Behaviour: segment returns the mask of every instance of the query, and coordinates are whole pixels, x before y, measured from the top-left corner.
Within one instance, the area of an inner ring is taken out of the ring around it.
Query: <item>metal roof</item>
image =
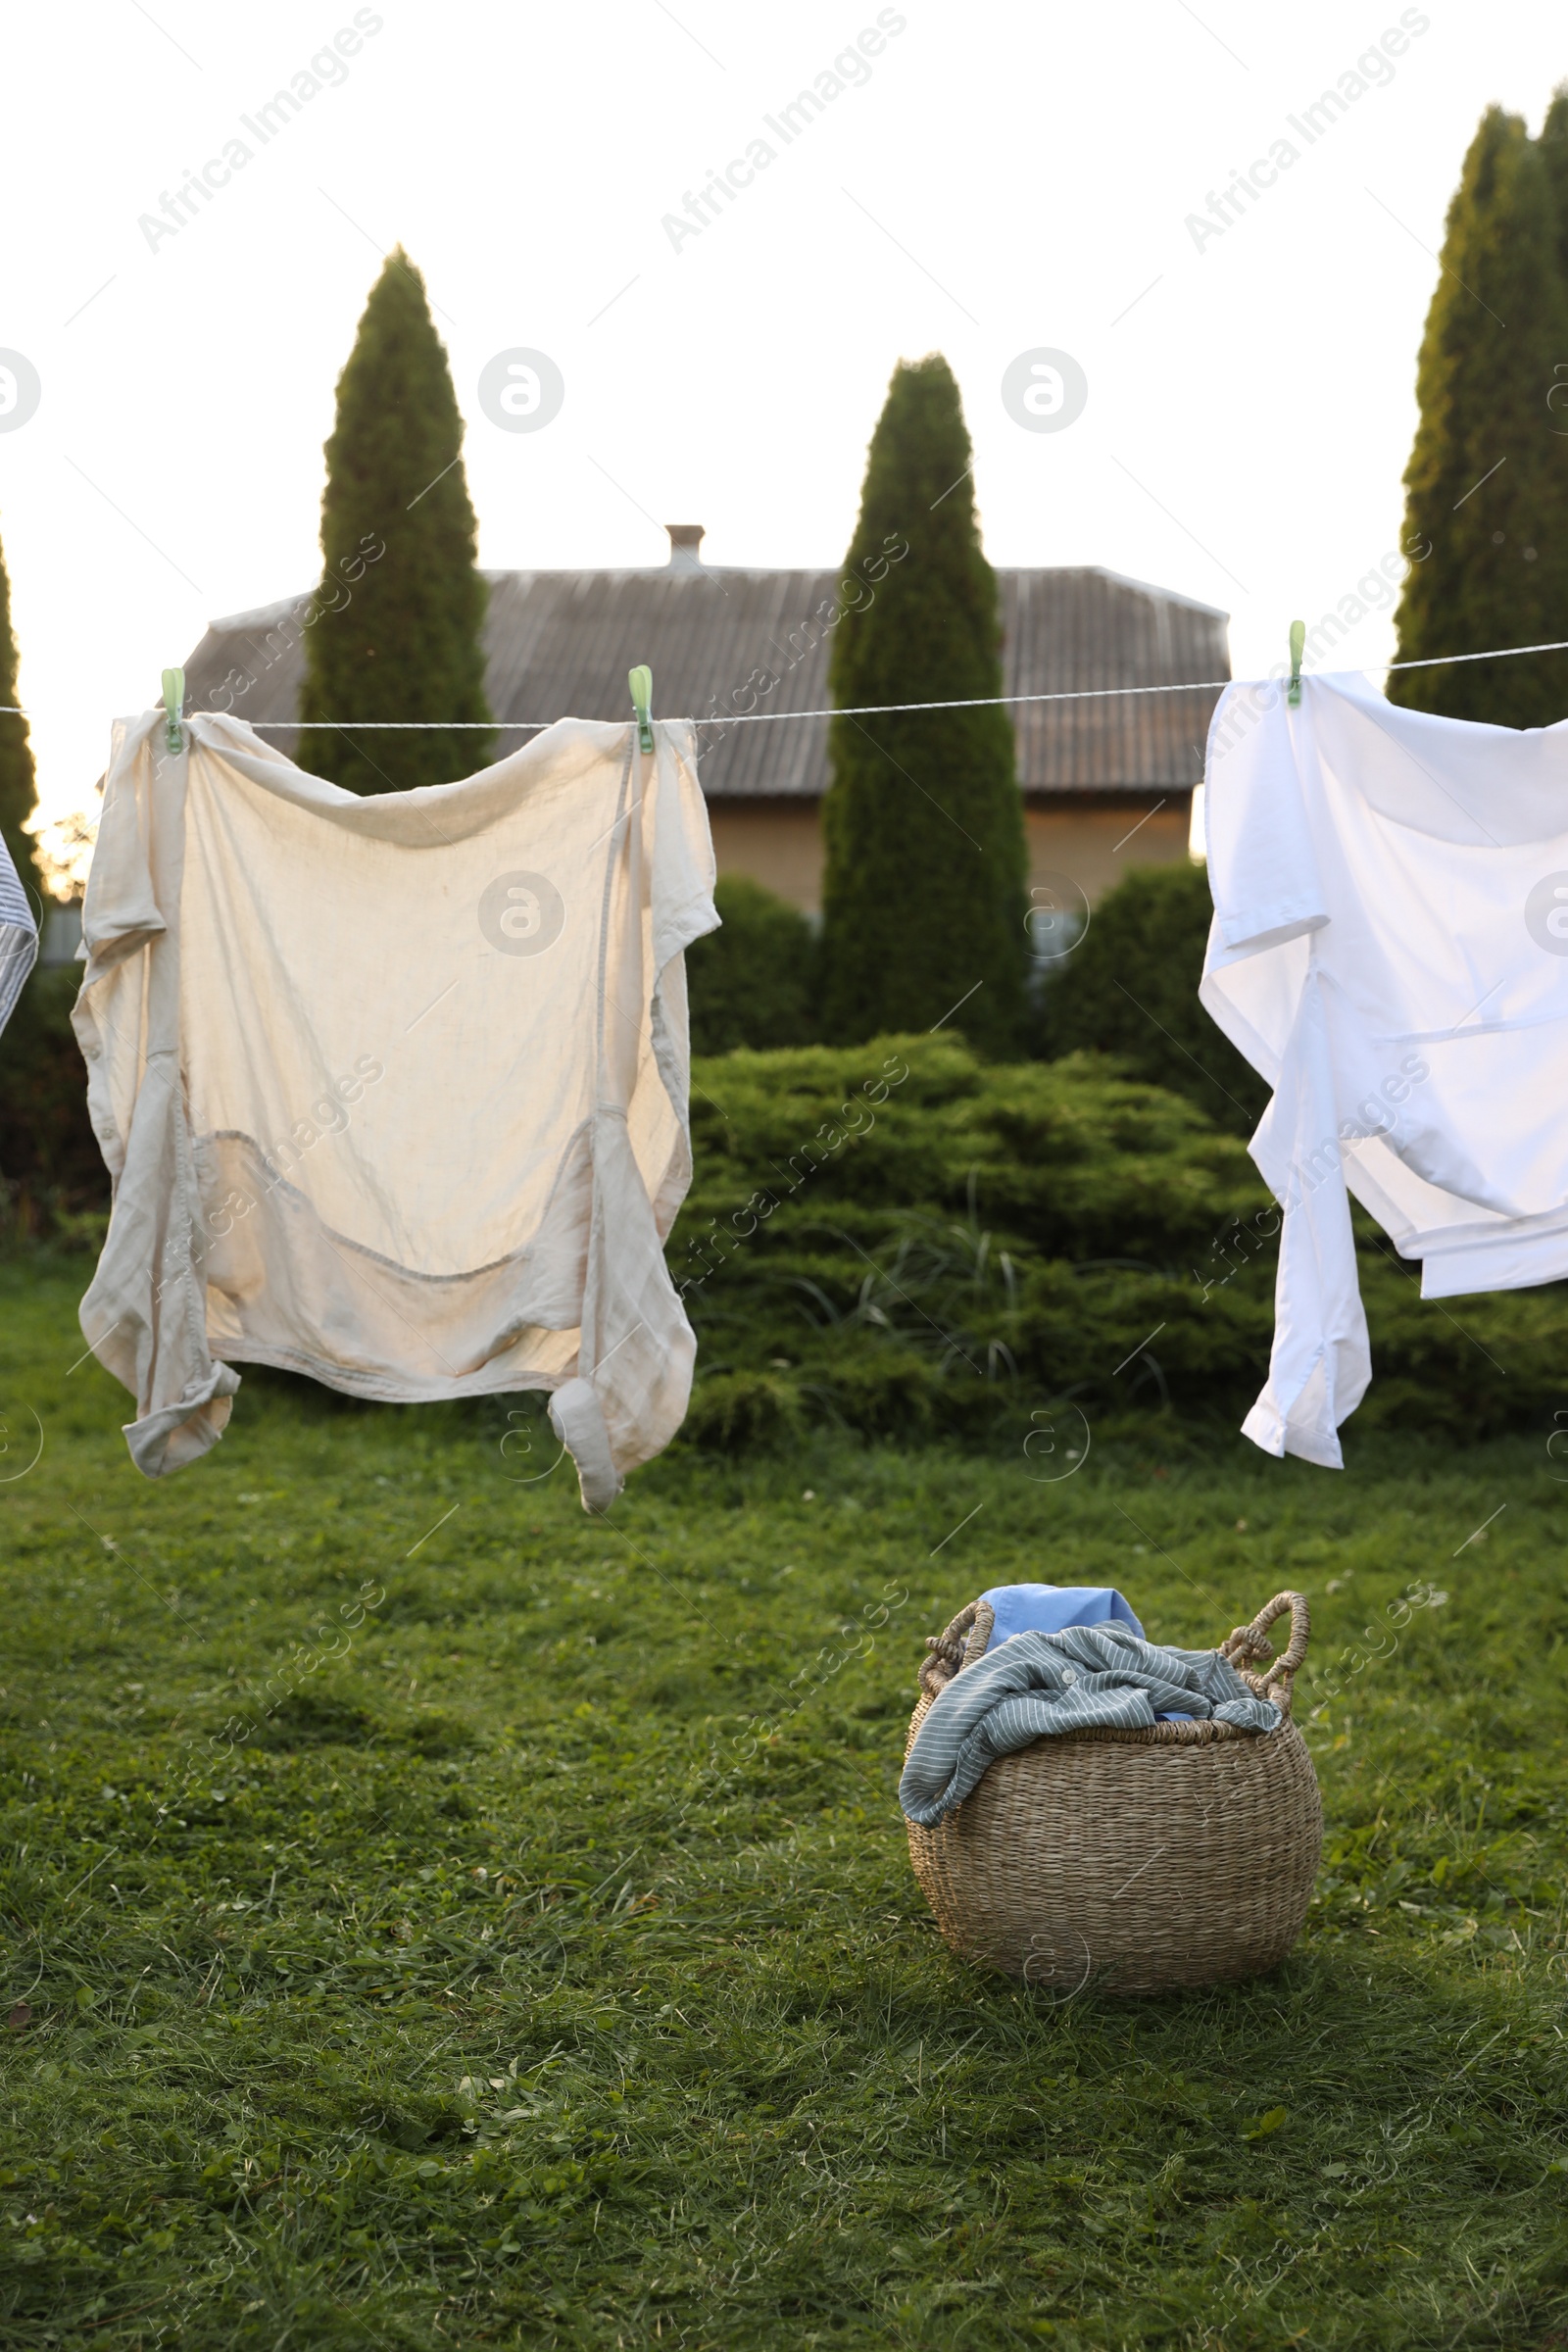
[[[703,718],[736,710],[801,710],[824,709],[838,572],[702,567],[690,555],[665,567],[630,570],[493,572],[485,632],[489,704],[500,720],[622,714],[628,666],[643,661],[654,670],[656,713]],[[1004,692],[1017,695],[1223,679],[1231,675],[1224,612],[1096,567],[998,570],[1003,622]],[[1014,707],[1020,785],[1029,796],[1188,790],[1201,776],[1202,747],[1216,692],[1196,687],[1190,692]],[[305,666],[298,618],[311,600],[304,595],[213,622],[187,662],[187,708],[223,708],[251,720],[293,720]],[[819,798],[828,786],[826,720],[703,729],[702,782],[710,798]],[[296,739],[279,731],[269,739],[291,751]]]

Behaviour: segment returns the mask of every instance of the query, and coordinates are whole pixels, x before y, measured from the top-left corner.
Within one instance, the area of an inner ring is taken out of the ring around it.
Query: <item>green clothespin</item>
[[[651,719],[652,670],[646,665],[640,665],[630,670],[628,680],[638,731],[639,748],[645,754],[653,754],[656,748]]]
[[[1290,628],[1291,675],[1287,698],[1288,704],[1294,708],[1299,708],[1301,697],[1300,667],[1304,650],[1305,630],[1304,620],[1292,620]]]
[[[181,721],[185,682],[185,674],[182,668],[170,668],[162,672],[162,690],[166,715],[166,746],[170,755],[177,755],[182,749]]]

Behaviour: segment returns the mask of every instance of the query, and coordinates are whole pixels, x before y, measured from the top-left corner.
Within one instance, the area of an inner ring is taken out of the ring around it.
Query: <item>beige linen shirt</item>
[[[88,1068],[90,1113],[116,1187],[108,1242],[80,1310],[84,1338],[137,1400],[125,1434],[136,1465],[153,1478],[197,1458],[221,1436],[243,1360],[287,1367],[366,1399],[418,1401],[525,1390],[551,1391],[551,1420],[576,1461],[586,1506],[602,1509],[681,1424],[696,1348],[662,1250],[691,1176],[684,948],[714,925],[712,854],[690,722],[657,722],[655,754],[641,755],[634,726],[564,719],[482,772],[452,785],[361,798],[305,773],[239,720],[197,713],[172,755],[157,711],[118,724],[84,914],[85,972],[74,1019]]]

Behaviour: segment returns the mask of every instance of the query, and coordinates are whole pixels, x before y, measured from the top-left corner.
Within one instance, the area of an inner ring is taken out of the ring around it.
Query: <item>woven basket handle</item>
[[[1291,1710],[1295,1676],[1305,1656],[1310,1634],[1310,1612],[1305,1596],[1292,1590],[1279,1592],[1262,1607],[1249,1626],[1236,1628],[1220,1647],[1220,1655],[1239,1670],[1257,1694],[1270,1698],[1288,1716]],[[1272,1659],[1275,1653],[1266,1633],[1278,1618],[1288,1613],[1291,1619],[1291,1638],[1284,1653],[1265,1676],[1248,1672],[1248,1661]]]
[[[983,1599],[968,1604],[956,1615],[942,1635],[925,1639],[927,1655],[918,1669],[918,1687],[925,1696],[932,1699],[961,1669],[985,1654],[994,1625],[994,1610],[989,1602]]]

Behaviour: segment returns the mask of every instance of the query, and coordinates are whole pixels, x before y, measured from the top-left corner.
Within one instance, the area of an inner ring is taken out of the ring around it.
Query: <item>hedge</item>
[[[1041,995],[1035,1050],[1048,1058],[1083,1050],[1114,1054],[1130,1073],[1189,1098],[1220,1126],[1250,1137],[1269,1098],[1269,1089],[1214,1023],[1197,997],[1213,908],[1205,870],[1189,863],[1170,867],[1135,868],[1093,908],[1088,929],[1058,971],[1047,975]]]
[[[1126,1411],[1173,1413],[1233,1434],[1268,1370],[1279,1214],[1240,1141],[1181,1097],[1130,1077],[1116,1059],[1080,1054],[1051,1064],[985,1064],[956,1039],[886,1038],[865,1047],[729,1056],[698,1064],[693,1109],[697,1174],[667,1253],[702,1345],[689,1434],[713,1446],[786,1437],[805,1420],[833,1420],[870,1435],[953,1434],[1023,1444],[1074,1404],[1096,1424]],[[1442,1303],[1419,1299],[1419,1268],[1400,1261],[1372,1222],[1355,1212],[1362,1291],[1372,1335],[1375,1382],[1351,1429],[1396,1424],[1469,1436],[1535,1424],[1550,1434],[1568,1330],[1568,1285]]]
[[[701,1344],[687,1441],[726,1449],[786,1441],[814,1421],[896,1439],[942,1434],[1029,1447],[1031,1460],[1059,1459],[1076,1409],[1097,1429],[1115,1416],[1158,1414],[1232,1435],[1267,1373],[1279,1216],[1241,1141],[1181,1096],[1132,1076],[1117,1058],[1079,1053],[1053,1063],[995,1064],[948,1034],[699,1058],[692,1100],[696,1175],[666,1253]],[[1349,1429],[1419,1426],[1462,1438],[1534,1425],[1549,1438],[1564,1396],[1554,1368],[1568,1352],[1568,1284],[1441,1303],[1419,1299],[1419,1273],[1356,1211],[1361,1285],[1373,1340],[1374,1384]],[[85,1117],[81,1066],[68,1023],[75,971],[36,972],[0,1046],[0,1159],[18,1227],[88,1246],[100,1228],[108,1182]]]
[[[103,1212],[109,1203],[109,1179],[87,1115],[84,1065],[69,1019],[81,975],[79,965],[35,968],[0,1040],[0,1201],[5,1223],[28,1236],[58,1232],[64,1223],[83,1212]]]
[[[686,956],[693,1052],[706,1054],[724,1054],[740,1046],[762,1050],[808,1044],[820,1035],[818,1012],[818,949],[808,918],[784,900],[745,876],[725,876],[718,881],[713,898],[723,927],[696,942]]]

